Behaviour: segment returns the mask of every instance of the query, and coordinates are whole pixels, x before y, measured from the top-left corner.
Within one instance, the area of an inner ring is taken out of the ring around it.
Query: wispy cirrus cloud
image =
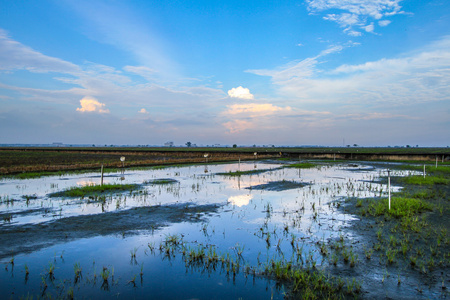
[[[367,32],[374,32],[374,26],[370,20],[379,20],[379,26],[386,26],[391,22],[388,20],[382,20],[382,18],[404,13],[400,4],[401,0],[305,0],[309,11],[314,14],[331,10],[337,10],[341,12],[337,13],[332,13],[326,14],[323,18],[330,21],[336,22],[340,27],[344,28],[344,32],[352,36],[362,36],[361,29]]]
[[[317,65],[320,63],[321,58],[334,53],[337,53],[348,47],[356,46],[360,44],[357,43],[349,42],[343,45],[333,45],[322,51],[318,55],[299,61],[293,61],[274,70],[262,69],[246,70],[246,72],[258,75],[271,77],[274,83],[278,85],[287,85],[290,83],[294,84],[299,80],[312,77],[318,73]]]
[[[178,66],[170,57],[167,53],[170,52],[168,43],[155,29],[150,27],[145,19],[150,16],[143,16],[137,11],[132,10],[129,5],[120,2],[79,0],[75,1],[71,0],[66,0],[63,3],[79,16],[84,21],[79,24],[82,28],[86,23],[89,29],[85,31],[86,35],[100,42],[109,44],[133,56],[147,70],[141,69],[133,69],[142,75],[144,70],[147,76],[149,70],[155,71],[154,78],[161,80],[177,80],[180,75]]]
[[[450,36],[446,36],[441,39],[413,53],[404,54],[400,57],[388,59],[387,58],[356,65],[342,65],[332,70],[324,70],[319,67],[323,54],[271,70],[249,70],[248,72],[259,75],[270,76],[273,83],[278,86],[280,94],[309,103],[330,103],[367,105],[382,104],[392,106],[399,106],[407,104],[431,102],[449,100],[450,90]]]
[[[247,117],[253,118],[256,117],[269,115],[273,114],[277,112],[286,111],[291,111],[291,107],[284,107],[275,106],[269,103],[262,104],[254,103],[247,104],[237,104],[229,105],[227,110],[223,113],[230,115],[239,115],[241,114]]]
[[[5,30],[0,28],[0,70],[27,70],[31,72],[44,73],[53,72],[74,74],[78,74],[81,70],[78,66],[69,62],[56,58],[45,55],[10,38]]]

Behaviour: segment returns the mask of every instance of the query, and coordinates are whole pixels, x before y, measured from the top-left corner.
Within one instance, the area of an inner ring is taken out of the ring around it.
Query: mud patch
[[[1,226],[0,237],[2,241],[0,245],[0,259],[16,255],[22,253],[33,252],[39,249],[72,240],[97,236],[102,235],[112,235],[116,234],[123,235],[136,234],[141,231],[151,231],[168,225],[172,223],[191,222],[199,222],[204,221],[204,217],[211,214],[216,213],[221,205],[200,205],[178,204],[176,205],[141,207],[134,208],[117,212],[104,213],[91,215],[83,215],[64,218],[38,224],[28,224],[12,226]]]
[[[160,178],[162,179],[157,179],[146,181],[145,180],[144,184],[156,185],[160,185],[171,184],[179,183],[179,181],[171,178]]]
[[[277,191],[281,191],[300,188],[310,185],[309,183],[290,181],[283,180],[281,181],[275,181],[264,184],[257,185],[248,187],[245,189],[258,190]]]

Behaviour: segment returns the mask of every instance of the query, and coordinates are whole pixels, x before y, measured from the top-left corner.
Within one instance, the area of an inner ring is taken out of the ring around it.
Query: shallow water
[[[142,185],[139,190],[109,195],[103,203],[86,198],[49,197],[49,194],[77,186],[100,183],[100,175],[96,173],[59,176],[25,180],[5,179],[0,184],[0,211],[3,216],[12,215],[11,221],[3,220],[2,230],[16,226],[38,226],[83,215],[110,214],[141,207],[164,207],[179,204],[193,206],[212,204],[218,207],[216,211],[198,212],[198,220],[186,219],[163,222],[164,226],[135,230],[119,231],[106,235],[99,233],[93,237],[54,241],[47,246],[24,254],[13,249],[3,250],[1,263],[6,267],[0,273],[0,288],[3,295],[23,296],[48,294],[64,296],[72,292],[76,297],[117,296],[121,297],[180,298],[283,298],[283,287],[276,287],[274,282],[257,275],[253,276],[243,271],[246,266],[256,270],[270,261],[293,256],[295,248],[301,248],[304,258],[320,265],[322,257],[316,243],[344,235],[350,239],[358,239],[342,230],[356,217],[338,211],[335,204],[347,197],[386,197],[387,186],[378,182],[380,176],[386,176],[386,170],[360,164],[324,165],[309,169],[281,168],[284,164],[265,162],[200,166],[178,167],[156,170],[127,170],[123,173],[105,174],[104,183],[130,183]],[[187,264],[179,248],[168,256],[157,247],[175,235],[183,241],[183,246],[193,248],[208,247],[223,255],[229,254],[233,261],[238,263],[240,270],[235,276],[222,266],[207,268],[203,265]],[[233,171],[269,170],[258,174],[235,177],[215,174]],[[177,183],[158,185],[144,182],[164,178],[176,179]],[[79,263],[82,268],[82,278],[75,284],[74,263]],[[100,275],[105,267],[109,274],[106,286]],[[48,274],[51,267],[55,267],[54,278]],[[397,171],[391,176],[401,176],[407,173]],[[287,181],[306,185],[283,185]],[[26,277],[26,266],[30,273]],[[69,232],[77,229],[68,227]],[[391,187],[393,192],[399,187]],[[110,275],[114,269],[114,278]]]

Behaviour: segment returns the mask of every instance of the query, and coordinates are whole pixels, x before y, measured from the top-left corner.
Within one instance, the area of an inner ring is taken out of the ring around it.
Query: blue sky
[[[450,141],[450,3],[446,0],[315,0],[293,1],[126,1],[62,0],[18,1],[0,0],[0,143],[135,144],[161,145],[168,140],[183,146],[188,140],[199,145],[223,144],[254,145],[341,145],[384,146],[391,145],[448,146]]]

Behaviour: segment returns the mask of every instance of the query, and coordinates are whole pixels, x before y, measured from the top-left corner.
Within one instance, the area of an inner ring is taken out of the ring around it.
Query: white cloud
[[[399,107],[421,103],[441,101],[449,101],[450,89],[450,36],[446,36],[441,40],[413,53],[405,54],[399,58],[382,59],[357,65],[342,65],[331,71],[321,70],[319,62],[320,55],[315,57],[306,59],[300,62],[295,62],[294,66],[288,65],[272,70],[255,70],[250,72],[259,75],[270,76],[274,84],[279,87],[280,94],[293,99],[299,99],[305,103],[326,104],[335,103],[341,105],[355,105],[360,107],[370,105],[375,105],[385,107]],[[323,75],[328,73],[328,77]]]
[[[148,80],[152,80],[156,77],[155,76],[156,71],[150,68],[143,66],[125,66],[123,69],[128,72],[136,74]]]
[[[80,100],[80,102],[81,108],[77,108],[76,110],[82,112],[88,112],[105,113],[109,113],[110,111],[109,110],[104,108],[106,104],[100,102],[96,99],[92,97],[87,96]]]
[[[336,22],[337,23],[342,27],[348,28],[356,25],[360,25],[364,24],[360,21],[358,15],[354,14],[342,13],[344,14],[327,14],[323,19]]]
[[[254,124],[251,122],[247,120],[242,120],[236,119],[234,120],[233,120],[223,123],[223,126],[227,129],[229,134],[233,134],[241,132],[254,128]]]
[[[230,90],[228,92],[229,97],[234,98],[245,99],[250,100],[254,99],[254,95],[251,94],[248,88],[244,88],[241,86],[240,86],[236,88],[233,88]]]
[[[379,21],[378,24],[379,26],[384,27],[388,26],[391,22],[392,21],[386,20],[381,20],[383,21]]]
[[[0,28],[0,70],[5,70],[24,69],[33,72],[57,72],[62,73],[77,74],[81,71],[78,66],[60,59],[44,55],[8,37],[7,32]]]
[[[358,36],[354,27],[357,26],[362,28],[369,32],[373,32],[374,28],[369,27],[369,19],[379,20],[384,17],[391,16],[403,13],[401,9],[400,2],[403,0],[306,0],[308,10],[312,13],[317,13],[329,10],[339,10],[344,12],[339,13],[327,14],[324,19],[338,23],[344,30],[348,34],[354,36]],[[379,26],[387,26],[391,21],[383,20],[385,21],[379,21]]]
[[[233,115],[237,115],[241,114],[246,117],[250,117],[252,118],[262,116],[270,115],[276,112],[283,111],[291,111],[291,107],[287,107],[283,108],[281,107],[275,106],[269,103],[265,104],[250,103],[248,104],[240,104],[228,105],[228,110],[224,114]]]
[[[304,78],[308,78],[312,76],[316,73],[316,66],[319,62],[319,59],[330,54],[339,52],[348,47],[352,47],[360,44],[356,43],[350,42],[344,45],[337,45],[331,46],[318,54],[317,56],[305,59],[301,61],[294,61],[289,63],[274,70],[247,70],[246,72],[252,73],[257,75],[266,76],[270,76],[276,84],[285,84],[292,83],[296,81]]]
[[[370,25],[365,26],[361,27],[367,32],[371,32],[370,33],[374,31],[374,26],[372,22]]]
[[[149,113],[145,108],[141,108],[138,112],[138,113],[143,114],[149,114]]]

